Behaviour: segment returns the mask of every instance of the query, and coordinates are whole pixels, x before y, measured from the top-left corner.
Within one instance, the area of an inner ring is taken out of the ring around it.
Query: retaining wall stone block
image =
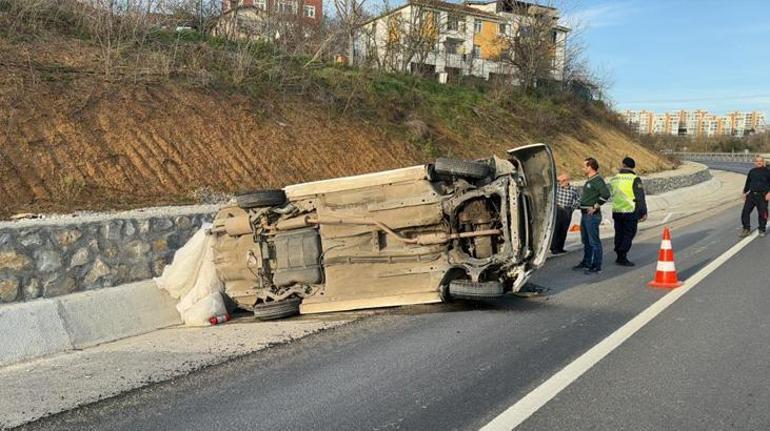
[[[0,302],[27,301],[42,297],[53,297],[80,291],[95,289],[143,280],[160,275],[175,253],[203,224],[212,220],[214,214],[208,212],[177,216],[126,219],[106,218],[98,221],[42,224],[33,226],[8,227],[0,228]]]
[[[10,302],[15,301],[19,294],[19,282],[18,278],[12,275],[4,274],[6,275],[0,275],[0,301],[5,302]]]

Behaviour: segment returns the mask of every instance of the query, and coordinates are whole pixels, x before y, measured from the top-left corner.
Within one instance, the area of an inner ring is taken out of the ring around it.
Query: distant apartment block
[[[566,53],[566,39],[569,29],[558,24],[559,12],[554,8],[516,0],[468,1],[461,3],[451,3],[434,0],[409,0],[403,5],[372,19],[360,27],[355,39],[354,62],[385,69],[408,71],[451,81],[462,76],[473,76],[489,79],[495,77],[509,77],[515,74],[510,45],[528,34],[528,19],[533,16],[546,17],[552,24],[548,36],[553,47],[552,64],[552,77],[556,80],[562,80]]]
[[[644,110],[638,111],[625,110],[622,114],[624,119],[638,134],[647,135],[661,135],[703,137],[726,136],[742,137],[748,134],[765,131],[766,126],[764,113],[756,111],[752,112],[731,112],[725,115],[717,115],[704,110],[688,111],[684,110],[665,113],[658,113]]]

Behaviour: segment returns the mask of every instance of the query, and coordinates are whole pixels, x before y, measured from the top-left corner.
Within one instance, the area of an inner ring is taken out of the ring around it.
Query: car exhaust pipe
[[[443,244],[455,239],[492,236],[503,234],[500,229],[489,229],[470,232],[457,233],[451,234],[443,232],[439,232],[420,234],[412,238],[408,238],[399,234],[384,224],[376,220],[363,218],[339,218],[321,217],[306,215],[305,216],[297,217],[276,222],[275,229],[281,231],[297,229],[314,225],[332,224],[368,225],[375,226],[391,235],[398,240],[406,244],[429,245],[436,245]]]

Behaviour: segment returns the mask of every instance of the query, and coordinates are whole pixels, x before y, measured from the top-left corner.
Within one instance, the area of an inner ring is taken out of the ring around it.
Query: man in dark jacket
[[[579,203],[581,212],[581,238],[584,248],[583,260],[572,270],[584,270],[584,274],[596,274],[601,272],[603,252],[600,236],[600,224],[602,220],[601,207],[610,197],[610,191],[604,180],[598,173],[599,165],[596,159],[590,157],[584,160],[583,170],[587,177]]]
[[[616,264],[623,266],[634,266],[634,263],[628,260],[627,255],[631,247],[633,239],[637,232],[638,222],[646,220],[647,210],[644,188],[640,179],[633,170],[636,162],[630,157],[625,157],[622,161],[622,167],[619,172],[610,182],[613,206],[613,215],[615,234],[614,244],[617,257]]]
[[[767,168],[764,158],[758,155],[755,159],[755,167],[749,171],[743,191],[743,195],[745,202],[742,213],[741,218],[743,229],[740,235],[742,237],[748,236],[750,232],[750,215],[754,208],[757,207],[758,217],[758,225],[759,235],[763,237],[766,235],[766,229],[768,218],[768,202],[770,199],[770,169]]]

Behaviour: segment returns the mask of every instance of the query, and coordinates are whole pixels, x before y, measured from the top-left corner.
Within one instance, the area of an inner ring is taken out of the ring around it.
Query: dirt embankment
[[[195,88],[170,81],[156,83],[106,82],[51,50],[27,62],[23,49],[0,43],[0,218],[21,212],[121,208],[196,201],[201,189],[230,192],[375,171],[431,161],[438,155],[471,158],[504,153],[505,149],[537,140],[511,118],[498,121],[479,118],[457,118],[462,127],[427,117],[366,118],[353,112],[341,113],[311,98],[288,96],[270,102],[206,88]],[[623,156],[634,155],[642,172],[668,168],[671,163],[641,147],[625,133],[605,123],[584,118],[579,134],[557,133],[549,143],[553,145],[560,170],[578,173],[581,160],[590,154],[598,158],[606,172],[617,167]],[[431,134],[429,146],[414,135],[424,132]]]
[[[394,142],[375,128],[325,116],[322,111],[305,106],[287,106],[266,117],[249,101],[223,94],[204,93],[165,86],[139,87],[61,88],[41,85],[36,93],[19,102],[5,120],[6,131],[0,137],[2,160],[0,167],[0,199],[3,213],[26,211],[121,207],[192,201],[194,192],[202,188],[230,192],[248,188],[278,186],[294,182],[401,166],[421,159],[418,151],[402,142]]]

